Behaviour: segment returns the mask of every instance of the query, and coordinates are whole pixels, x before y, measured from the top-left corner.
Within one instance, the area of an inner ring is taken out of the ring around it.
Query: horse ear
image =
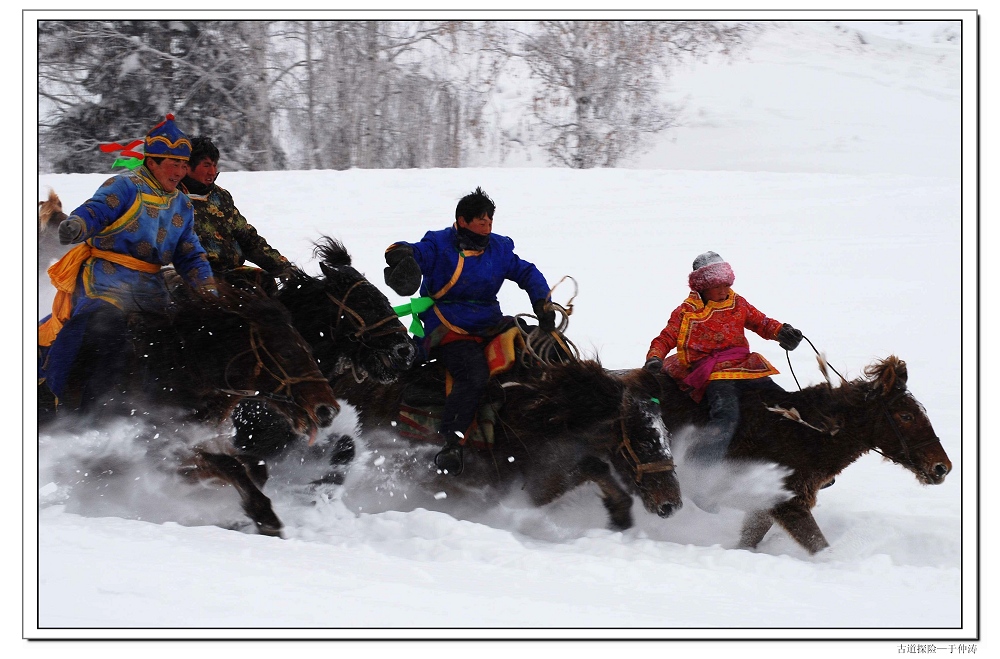
[[[332,267],[321,261],[319,265],[321,270],[326,278],[330,279],[334,277],[337,271]]]
[[[908,375],[907,370],[906,363],[894,356],[891,356],[877,365],[873,372],[884,395],[888,395],[894,391],[905,389]]]

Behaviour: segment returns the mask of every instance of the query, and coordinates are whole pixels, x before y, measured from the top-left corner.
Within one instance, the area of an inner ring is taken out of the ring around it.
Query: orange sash
[[[97,249],[85,241],[71,249],[57,262],[47,270],[51,281],[57,290],[53,303],[51,317],[38,328],[38,346],[50,346],[65,323],[70,318],[73,308],[72,299],[80,269],[86,260],[92,257],[103,259],[131,269],[152,274],[160,270],[161,266],[143,261],[125,254]]]

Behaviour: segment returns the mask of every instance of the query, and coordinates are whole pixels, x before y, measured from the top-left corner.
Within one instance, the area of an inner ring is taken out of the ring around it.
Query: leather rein
[[[302,382],[327,382],[327,379],[320,374],[317,369],[315,375],[297,377],[289,375],[280,362],[263,344],[257,324],[251,321],[249,335],[250,345],[249,349],[234,355],[227,365],[223,375],[228,386],[229,379],[228,373],[233,363],[244,355],[252,354],[257,362],[252,373],[255,380],[263,371],[279,383],[274,391],[268,392],[253,391],[246,389],[220,388],[219,391],[230,395],[270,400],[297,405],[291,391],[291,387]],[[269,368],[264,359],[265,355],[276,369]],[[307,347],[300,343],[300,347]]]
[[[364,337],[375,338],[399,332],[406,332],[406,328],[398,321],[398,317],[394,311],[384,318],[370,325],[366,323],[363,317],[346,304],[351,293],[367,280],[359,279],[350,286],[341,299],[336,298],[333,294],[326,292],[328,299],[339,308],[341,312],[338,316],[336,324],[332,327],[332,332],[336,336],[341,320],[348,315],[353,319],[357,328],[349,337],[354,340],[360,340]],[[392,322],[397,321],[397,326],[375,332],[374,330]]]

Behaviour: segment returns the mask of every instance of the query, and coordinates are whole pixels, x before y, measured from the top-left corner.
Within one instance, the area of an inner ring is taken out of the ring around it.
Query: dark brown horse
[[[324,237],[315,245],[322,276],[314,277],[295,269],[281,286],[276,298],[288,309],[294,326],[309,344],[323,374],[332,382],[344,377],[355,382],[367,382],[381,385],[391,383],[415,362],[416,348],[386,296],[351,265],[352,259],[344,246],[333,238]],[[237,442],[242,448],[263,459],[272,457],[284,450],[294,438],[284,419],[274,414],[260,403],[251,401],[240,406],[234,419],[237,429]],[[342,449],[331,458],[342,463],[351,459],[352,448],[348,437]]]
[[[287,310],[274,300],[222,286],[220,298],[189,293],[175,296],[173,305],[168,310],[134,313],[129,318],[128,331],[133,354],[124,380],[106,403],[88,414],[89,418],[131,414],[131,409],[158,409],[179,410],[179,421],[187,419],[214,425],[222,424],[242,399],[261,400],[282,417],[297,434],[314,437],[318,428],[329,426],[340,408],[325,377],[319,371],[308,346],[291,325]],[[180,455],[178,468],[194,477],[215,477],[234,487],[240,495],[244,509],[262,534],[280,535],[281,523],[273,511],[269,500],[260,490],[265,477],[255,461],[242,458],[228,437],[216,438],[211,448],[199,447]],[[53,398],[43,383],[39,388],[39,423],[82,414],[71,394],[55,408]],[[80,384],[71,382],[67,388],[70,392]]]
[[[432,446],[431,454],[418,462],[410,460],[407,468],[422,472],[435,490],[452,491],[474,487],[489,487],[501,492],[520,479],[533,504],[542,507],[588,481],[598,486],[613,529],[627,529],[633,525],[631,510],[633,495],[638,495],[648,512],[667,518],[681,507],[680,489],[659,411],[654,401],[660,387],[653,376],[641,371],[620,378],[607,373],[597,361],[587,360],[551,365],[526,373],[505,375],[490,391],[490,403],[496,411],[495,438],[491,448],[479,450],[466,447],[464,469],[459,476],[439,473],[429,457],[439,448],[425,441],[398,439],[398,445],[408,452],[419,446]],[[434,396],[433,386],[442,387],[438,395],[443,397],[443,383],[435,363],[427,363],[401,375],[391,386],[342,378],[334,384],[335,394],[357,407],[363,431],[391,431],[394,443],[401,404],[408,391],[423,390]]]
[[[755,549],[775,522],[811,554],[830,546],[811,513],[819,491],[846,467],[871,450],[911,471],[922,485],[941,484],[953,467],[923,408],[906,388],[907,372],[906,363],[892,355],[865,368],[865,378],[843,382],[838,388],[825,383],[794,392],[768,390],[746,394],[741,403],[741,422],[727,452],[728,461],[777,463],[791,470],[783,482],[793,496],[769,509],[746,513],[739,546]],[[707,422],[706,406],[699,406],[667,376],[660,375],[663,391],[660,397],[664,423],[672,433]]]

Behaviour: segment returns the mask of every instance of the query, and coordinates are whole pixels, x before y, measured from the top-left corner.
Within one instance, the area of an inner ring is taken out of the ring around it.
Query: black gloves
[[[539,328],[544,332],[551,332],[555,330],[555,325],[556,315],[554,310],[549,306],[547,306],[547,300],[541,299],[533,303],[532,307],[534,311],[535,315],[539,322]]]
[[[384,270],[384,278],[387,285],[400,296],[409,296],[416,292],[420,285],[422,275],[419,266],[413,256],[413,250],[410,245],[398,244],[389,248],[384,256],[388,266]]]
[[[653,373],[659,373],[662,369],[663,364],[662,359],[654,356],[649,358],[645,363],[643,367],[644,369]]]
[[[779,342],[780,347],[789,351],[794,350],[798,346],[804,336],[801,331],[796,329],[785,322],[779,331],[776,338]]]
[[[80,219],[75,217],[71,217],[59,223],[58,233],[60,244],[64,245],[81,242],[85,227],[85,223]]]

